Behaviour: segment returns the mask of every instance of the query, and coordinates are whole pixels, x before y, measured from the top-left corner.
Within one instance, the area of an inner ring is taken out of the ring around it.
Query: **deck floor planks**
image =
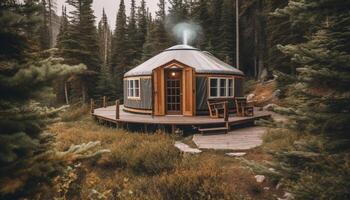
[[[227,134],[211,135],[204,135],[198,134],[194,135],[193,139],[194,143],[198,146],[199,149],[204,149],[227,150],[247,150],[262,145],[262,140],[261,138],[267,129],[263,127],[254,126],[256,127],[251,127],[239,129],[231,131]]]
[[[120,109],[120,117],[117,121],[115,118],[115,106],[111,106],[104,108],[99,108],[94,110],[93,116],[94,116],[102,120],[104,120],[117,123],[118,122],[134,123],[151,124],[176,125],[195,125],[216,124],[225,123],[223,118],[218,119],[212,118],[209,116],[195,116],[191,117],[183,116],[154,116],[143,114],[136,114],[123,111],[123,107],[121,104]],[[229,122],[231,125],[236,124],[247,122],[254,121],[261,118],[266,118],[270,117],[270,113],[265,111],[256,111],[253,117],[245,117],[229,116]]]

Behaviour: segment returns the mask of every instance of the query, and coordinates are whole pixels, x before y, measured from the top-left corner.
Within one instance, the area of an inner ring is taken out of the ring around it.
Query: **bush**
[[[322,162],[318,163],[320,169],[316,171],[306,170],[302,171],[299,175],[300,176],[298,180],[293,182],[288,183],[289,188],[297,200],[298,199],[350,199],[350,159],[350,154],[344,156],[345,159],[333,158],[327,158]]]
[[[263,136],[263,141],[265,150],[266,149],[273,150],[277,150],[282,148],[285,149],[294,149],[293,146],[293,144],[298,138],[299,137],[297,133],[291,131],[286,129],[276,128],[270,128]]]
[[[115,141],[111,148],[112,152],[112,158],[111,162],[121,167],[131,168],[134,171],[139,173],[144,172],[148,174],[157,174],[163,171],[167,171],[173,169],[177,162],[180,157],[180,152],[175,148],[172,140],[167,136],[162,134],[150,135],[140,134],[136,135],[129,135],[129,136],[122,138],[118,141]]]
[[[76,121],[82,118],[82,117],[87,115],[89,111],[89,106],[85,105],[83,106],[79,106],[81,107],[75,106],[71,108],[67,108],[69,109],[61,115],[61,117],[62,121],[67,122]]]
[[[235,194],[233,187],[230,187],[224,179],[224,174],[221,167],[211,163],[202,163],[199,167],[185,168],[178,167],[175,172],[171,174],[164,176],[160,177],[157,183],[157,187],[159,192],[162,199],[227,199],[240,199],[242,198]]]

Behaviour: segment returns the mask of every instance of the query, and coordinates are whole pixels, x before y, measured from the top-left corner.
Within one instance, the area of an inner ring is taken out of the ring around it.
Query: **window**
[[[128,79],[127,82],[127,97],[131,99],[134,98],[138,99],[139,97],[140,99],[140,79]]]
[[[227,97],[233,97],[234,95],[234,79],[232,78],[216,78],[212,77],[214,78],[209,78],[209,82],[210,87],[209,92],[210,93],[209,96],[210,98]]]
[[[217,97],[218,95],[218,79],[210,79],[210,96],[213,97]]]

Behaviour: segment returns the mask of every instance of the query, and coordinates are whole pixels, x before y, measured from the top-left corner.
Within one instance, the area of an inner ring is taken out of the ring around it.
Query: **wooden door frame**
[[[165,101],[166,95],[166,87],[165,83],[166,79],[166,69],[182,69],[182,76],[181,80],[182,88],[182,105],[181,107],[183,116],[194,116],[196,112],[196,80],[195,69],[174,59],[173,60],[158,67],[152,70],[152,89],[153,87],[152,96],[153,103],[152,106],[153,114],[156,116],[162,116],[166,115],[166,99]]]
[[[164,86],[165,92],[164,90],[165,100],[165,104],[164,102],[165,110],[165,114],[168,115],[183,115],[183,98],[182,100],[183,94],[183,77],[182,79],[183,73],[183,69],[181,68],[165,68],[164,71]],[[176,71],[180,73],[179,82],[180,80],[180,111],[178,112],[174,112],[168,111],[168,100],[167,96],[168,92],[167,93],[168,88],[167,81],[169,77],[169,71]]]

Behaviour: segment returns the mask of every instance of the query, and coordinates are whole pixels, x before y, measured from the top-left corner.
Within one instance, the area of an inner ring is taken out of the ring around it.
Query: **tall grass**
[[[66,196],[62,198],[62,192],[52,191],[56,199],[182,199],[243,199],[243,197],[253,197],[253,199],[266,199],[264,195],[254,191],[263,191],[262,186],[256,184],[252,175],[248,170],[244,169],[233,159],[217,153],[208,152],[197,155],[188,155],[182,156],[178,150],[174,147],[175,137],[170,135],[159,132],[154,134],[132,133],[123,130],[110,128],[95,123],[89,116],[83,115],[79,119],[55,124],[50,127],[50,131],[57,134],[56,149],[65,150],[74,144],[86,143],[92,141],[100,141],[103,148],[112,150],[110,154],[106,154],[99,158],[70,166],[75,170],[69,172],[66,176],[62,175],[57,178],[56,185],[61,185],[67,191]],[[71,183],[67,183],[67,177],[78,177]],[[66,115],[80,116],[70,113]]]

